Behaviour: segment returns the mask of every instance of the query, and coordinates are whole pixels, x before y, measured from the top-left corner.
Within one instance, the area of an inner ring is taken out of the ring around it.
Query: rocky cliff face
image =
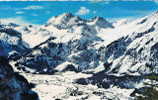
[[[38,96],[35,92],[31,91],[31,84],[22,76],[17,73],[14,72],[12,66],[9,65],[9,63],[6,58],[2,57],[0,57],[0,99],[3,100],[28,100],[26,99],[33,100],[38,100]]]
[[[18,26],[15,24],[10,24],[6,25],[2,24],[0,26],[0,100],[34,100],[38,100],[38,96],[35,92],[31,91],[33,84],[29,83],[24,77],[19,74],[15,72],[14,72],[13,68],[9,63],[8,57],[11,60],[15,59],[17,55],[21,55],[25,50],[28,50],[28,46],[22,39],[21,33],[13,29]]]

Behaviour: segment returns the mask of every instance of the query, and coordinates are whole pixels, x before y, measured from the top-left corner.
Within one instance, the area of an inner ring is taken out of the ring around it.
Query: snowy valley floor
[[[36,84],[35,88],[33,90],[37,92],[39,96],[40,100],[132,100],[132,98],[129,98],[129,95],[135,90],[131,89],[121,89],[116,87],[112,87],[108,89],[98,88],[97,86],[93,85],[82,85],[74,83],[74,80],[80,78],[85,78],[91,76],[91,74],[78,73],[70,72],[64,72],[66,73],[61,73],[54,75],[41,75],[25,73],[21,73],[22,75],[26,77],[29,82]]]

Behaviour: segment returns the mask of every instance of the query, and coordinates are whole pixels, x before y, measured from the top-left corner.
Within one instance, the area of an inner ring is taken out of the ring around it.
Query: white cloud
[[[28,25],[32,23],[30,23],[22,18],[23,17],[15,17],[13,18],[4,18],[0,19],[0,22],[5,24],[12,23],[18,24],[21,25]]]
[[[32,10],[43,9],[43,7],[41,6],[28,6],[22,9],[28,10]]]
[[[157,4],[158,4],[158,0],[153,1]]]
[[[24,14],[24,12],[22,11],[17,11],[16,14]]]
[[[89,13],[91,11],[85,7],[80,7],[80,8],[76,13],[76,15],[85,15]]]
[[[52,12],[50,11],[46,11],[46,14],[50,14]]]
[[[97,12],[98,11],[93,11],[93,14],[96,14]]]

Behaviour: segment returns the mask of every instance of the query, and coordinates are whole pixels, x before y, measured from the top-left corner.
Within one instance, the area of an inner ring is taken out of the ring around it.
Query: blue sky
[[[158,10],[158,3],[153,1],[113,1],[103,2],[77,1],[56,1],[52,2],[48,1],[44,1],[40,2],[36,1],[26,1],[22,2],[16,1],[8,2],[0,1],[0,19],[7,19],[8,21],[12,20],[11,21],[19,22],[20,21],[24,23],[41,24],[47,23],[46,22],[47,20],[53,16],[56,16],[65,12],[68,13],[72,13],[86,19],[91,18],[97,16],[99,16],[110,19],[125,18],[136,18],[140,17],[145,16],[153,12]]]

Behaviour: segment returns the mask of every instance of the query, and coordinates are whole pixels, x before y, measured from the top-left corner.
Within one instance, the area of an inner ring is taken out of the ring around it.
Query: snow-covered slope
[[[135,21],[134,24],[133,28],[130,30],[133,30],[133,32],[131,32],[127,35],[113,42],[107,46],[103,49],[102,49],[105,55],[104,60],[110,63],[112,63],[112,65],[109,71],[109,72],[118,73],[126,73],[137,74],[141,74],[158,73],[157,60],[157,48],[158,40],[157,42],[158,30],[158,13],[155,13],[151,15]]]
[[[14,50],[14,52],[18,52],[20,53],[26,50],[28,47],[27,43],[25,43],[22,39],[21,33],[13,29],[15,28],[12,27],[16,27],[15,25],[17,24],[11,24],[5,25],[1,24],[0,27],[0,52],[1,50],[0,55],[3,56],[10,56],[8,55],[13,53]]]

